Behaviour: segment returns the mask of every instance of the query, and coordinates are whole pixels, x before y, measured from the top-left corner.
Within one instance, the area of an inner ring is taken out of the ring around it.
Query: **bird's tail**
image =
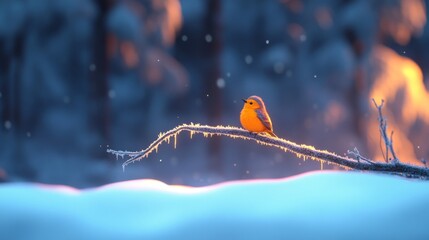
[[[274,131],[267,131],[268,134],[274,137],[278,138],[278,136],[277,135],[272,132]]]

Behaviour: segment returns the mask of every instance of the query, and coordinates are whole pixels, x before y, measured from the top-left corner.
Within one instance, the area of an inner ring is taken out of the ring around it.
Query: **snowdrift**
[[[0,235],[2,239],[254,239],[429,239],[429,182],[405,179],[392,176],[350,172],[314,172],[290,178],[271,180],[238,181],[198,188],[168,185],[155,180],[138,180],[117,183],[93,189],[79,190],[63,186],[15,183],[0,185]]]

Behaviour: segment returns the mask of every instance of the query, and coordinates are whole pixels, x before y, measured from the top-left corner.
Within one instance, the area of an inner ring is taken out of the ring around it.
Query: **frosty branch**
[[[392,138],[393,133],[388,137],[386,133],[387,126],[386,121],[383,117],[381,110],[383,103],[379,105],[374,101],[379,113],[380,131],[385,142],[386,150],[386,160],[389,150],[394,158],[389,162],[376,162],[362,156],[356,148],[352,151],[347,152],[355,158],[343,156],[324,150],[319,150],[311,146],[296,143],[280,138],[276,138],[266,135],[250,133],[246,130],[240,128],[229,126],[212,126],[196,124],[183,124],[162,134],[144,150],[135,152],[127,151],[119,151],[108,149],[107,152],[123,157],[127,155],[128,159],[121,165],[125,168],[129,164],[149,156],[153,151],[157,151],[160,144],[164,142],[170,143],[171,138],[174,138],[174,147],[176,147],[177,137],[181,132],[186,131],[190,132],[191,139],[195,133],[203,134],[205,137],[220,136],[225,136],[229,137],[255,141],[259,144],[278,148],[286,152],[294,153],[298,158],[309,159],[335,164],[347,169],[363,170],[389,173],[414,178],[429,179],[429,169],[427,168],[401,163],[396,156],[393,149]]]
[[[379,127],[380,135],[383,139],[383,141],[385,145],[385,154],[384,154],[382,149],[382,152],[386,163],[390,162],[389,161],[389,160],[395,163],[395,162],[399,162],[399,159],[397,157],[393,147],[393,130],[391,131],[390,138],[388,137],[387,132],[387,122],[382,113],[382,108],[384,104],[384,100],[382,100],[380,105],[379,106],[373,98],[372,100],[373,102],[376,108],[377,108],[378,114]],[[393,158],[391,160],[389,157],[389,152],[390,152]]]

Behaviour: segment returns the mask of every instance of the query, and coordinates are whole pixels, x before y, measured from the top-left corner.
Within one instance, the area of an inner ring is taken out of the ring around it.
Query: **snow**
[[[427,227],[429,212],[429,182],[405,179],[393,176],[351,172],[315,172],[285,179],[226,182],[221,184],[200,188],[168,185],[159,181],[147,179],[115,183],[93,189],[79,190],[65,186],[59,186],[24,183],[12,183],[0,185],[0,235],[5,239],[237,239],[429,239],[429,231]]]

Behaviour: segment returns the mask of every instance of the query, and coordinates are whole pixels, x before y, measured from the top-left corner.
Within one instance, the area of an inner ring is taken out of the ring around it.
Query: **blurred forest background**
[[[179,136],[176,150],[172,145],[163,145],[158,153],[144,161],[133,164],[122,171],[122,161],[106,153],[107,148],[122,150],[139,150],[146,147],[160,133],[183,123],[240,126],[239,115],[242,105],[241,99],[256,94],[264,99],[272,119],[276,135],[290,140],[343,154],[356,146],[364,156],[381,159],[378,124],[370,98],[385,99],[388,127],[395,131],[394,142],[399,158],[405,162],[420,164],[421,159],[429,159],[429,76],[429,27],[426,23],[429,0],[240,0],[40,0],[0,0],[0,178],[4,181],[34,181],[86,187],[135,178],[155,178],[172,184],[205,185],[227,180],[284,177],[320,168],[320,162],[299,160],[296,156],[250,142],[217,137],[206,139],[195,134],[192,141],[186,133]]]

